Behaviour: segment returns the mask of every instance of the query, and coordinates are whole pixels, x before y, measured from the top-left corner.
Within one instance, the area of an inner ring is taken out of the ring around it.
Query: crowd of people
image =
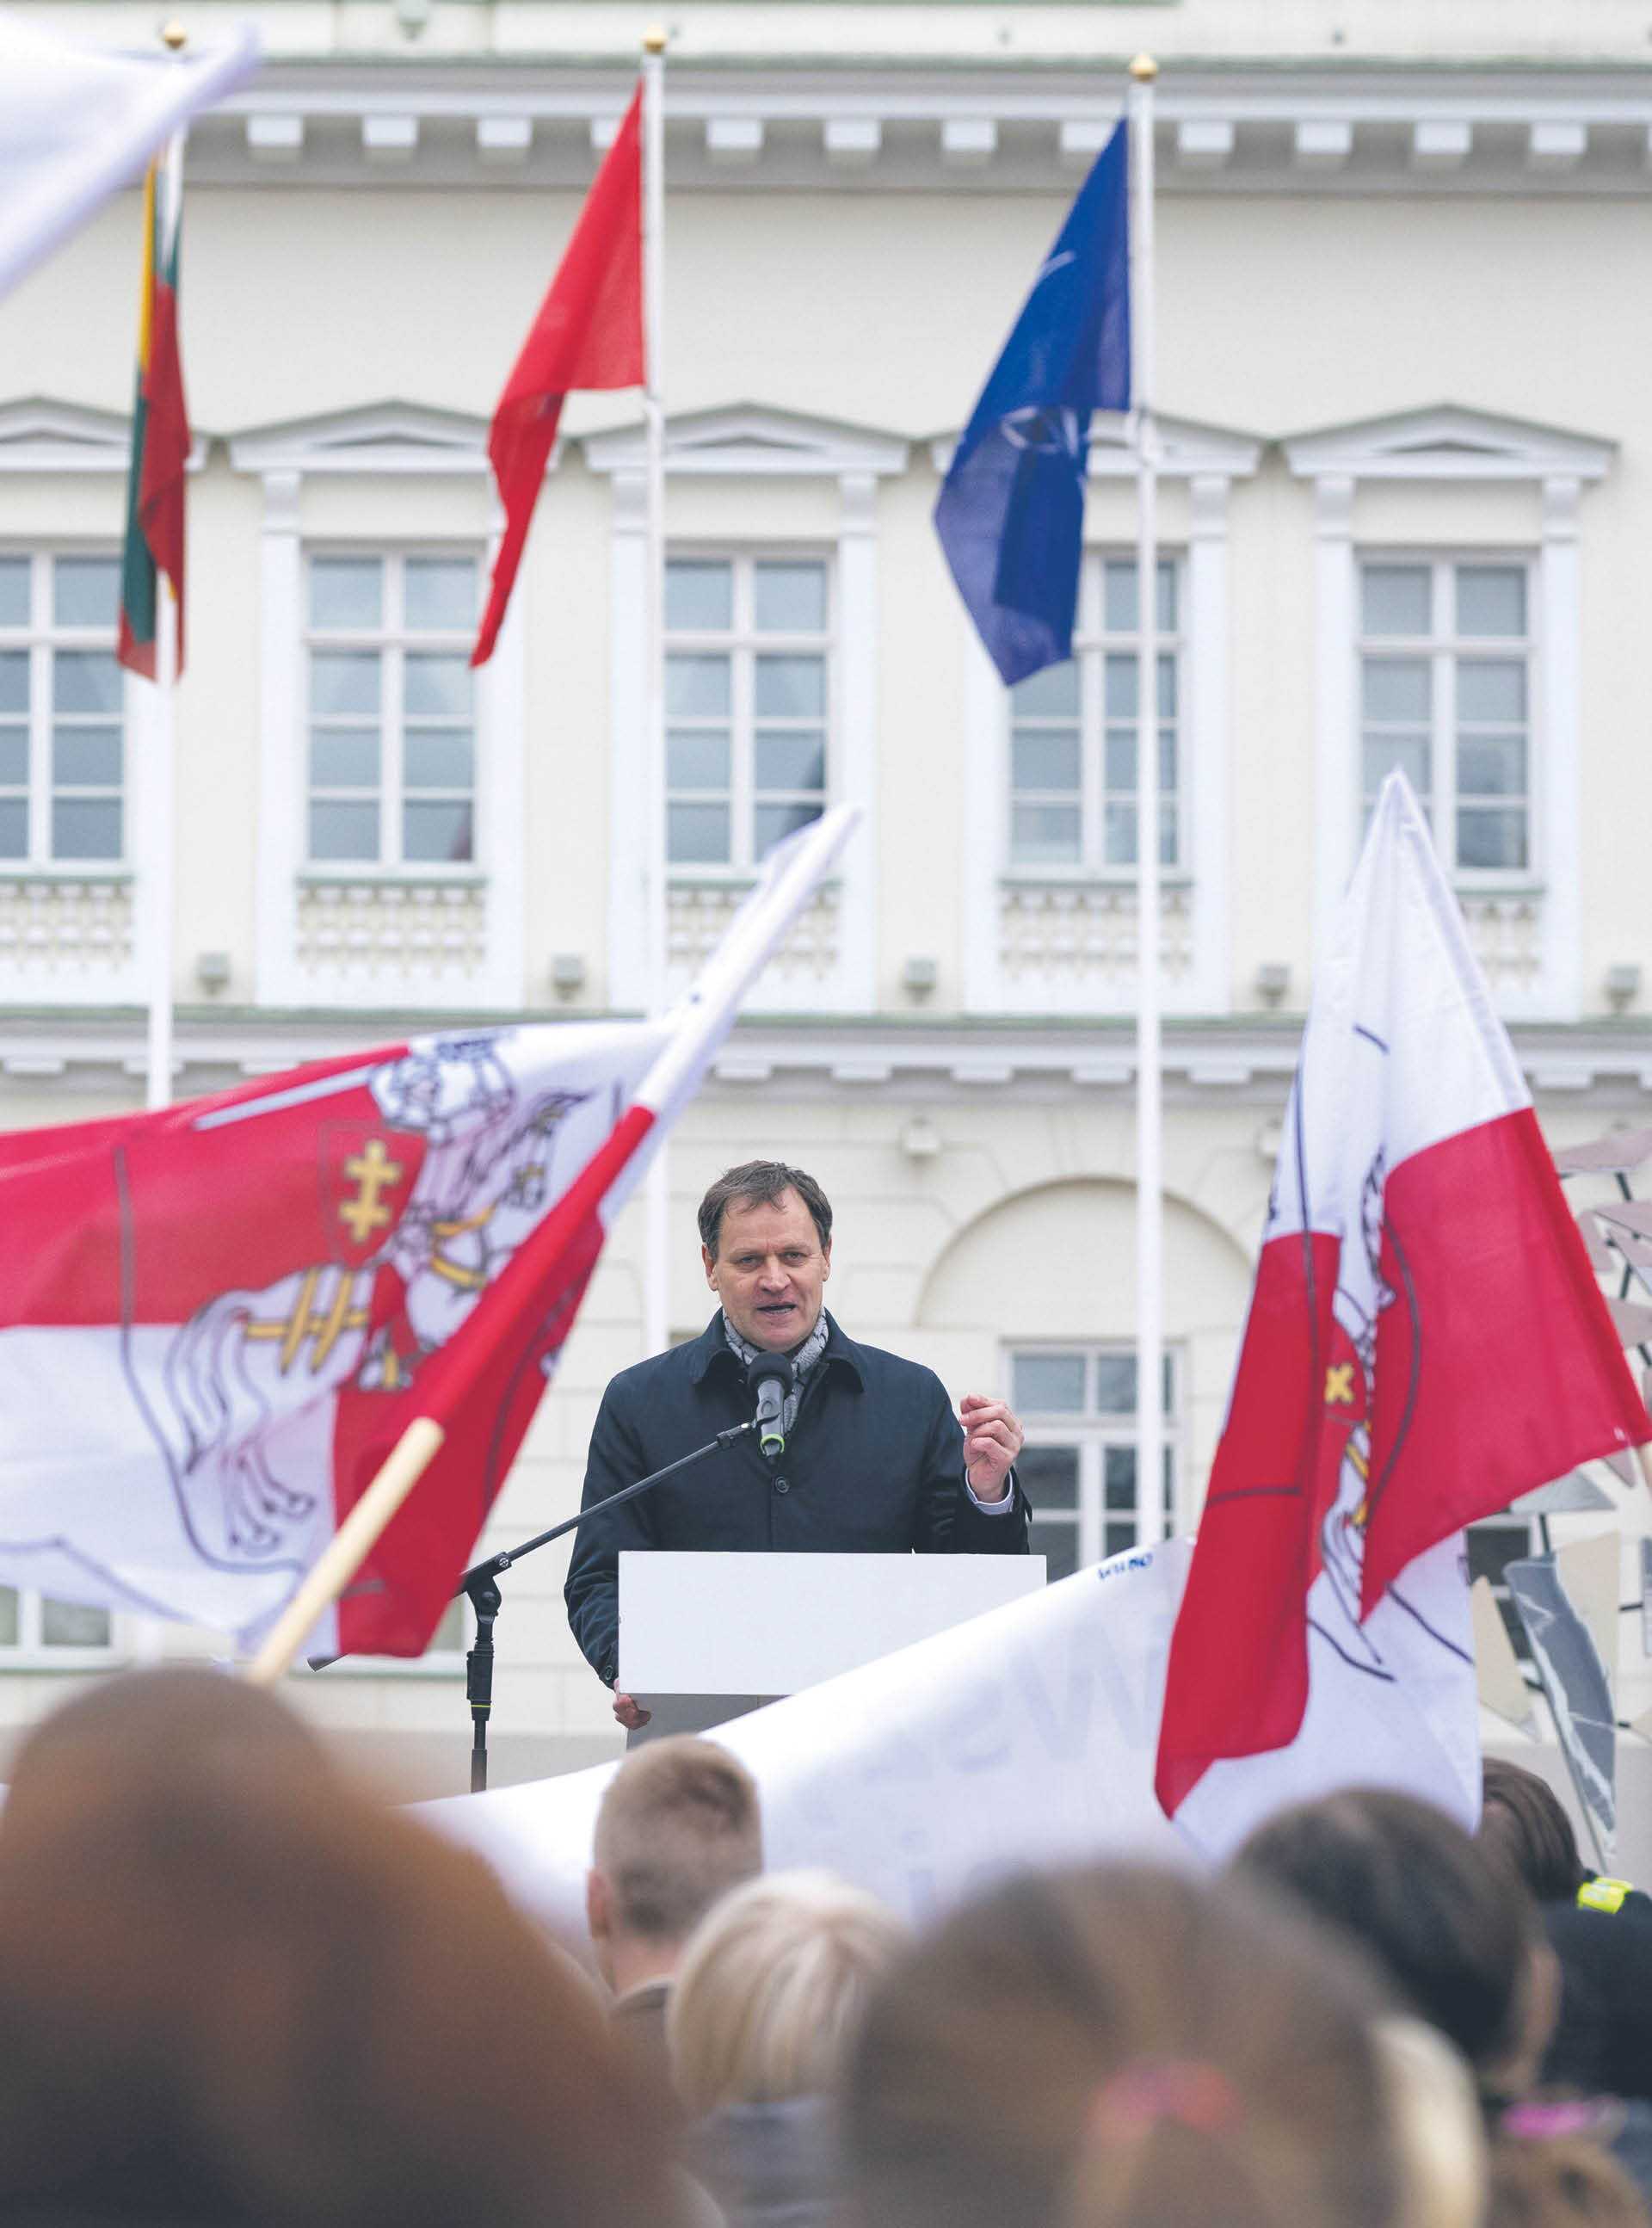
[[[109,1681],[59,1710],[25,1744],[0,1823],[0,2225],[243,2224],[258,2228],[1649,2228],[1652,2170],[1652,1901],[1583,1866],[1564,1809],[1540,1778],[1489,1762],[1480,1835],[1396,1793],[1345,1791],[1271,1819],[1220,1878],[1117,1861],[1005,1879],[917,1936],[870,1896],[829,1874],[765,1870],[759,1791],[732,1755],[704,1739],[663,1739],[629,1756],[606,1789],[592,1840],[586,1942],[554,1943],[513,1906],[485,1865],[354,1787],[281,1703],[215,1674],[163,1670]]]

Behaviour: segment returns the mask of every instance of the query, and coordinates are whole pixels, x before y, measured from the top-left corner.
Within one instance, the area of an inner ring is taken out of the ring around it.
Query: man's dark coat
[[[849,1340],[829,1315],[828,1345],[807,1379],[798,1415],[782,1456],[771,1466],[751,1438],[725,1448],[646,1495],[579,1527],[564,1591],[571,1627],[587,1661],[608,1685],[617,1678],[618,1553],[623,1549],[890,1553],[1025,1553],[1029,1508],[1013,1479],[1014,1510],[994,1514],[976,1508],[964,1483],[964,1436],[941,1380],[930,1369]],[[727,1342],[720,1311],[700,1337],[618,1373],[607,1386],[592,1431],[581,1506],[587,1508],[753,1413],[744,1367]]]

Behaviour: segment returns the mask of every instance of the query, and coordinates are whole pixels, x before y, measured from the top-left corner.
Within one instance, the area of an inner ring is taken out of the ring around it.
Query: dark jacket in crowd
[[[1028,1504],[1012,1479],[1013,1510],[993,1514],[976,1508],[964,1485],[963,1433],[942,1382],[930,1369],[848,1339],[829,1315],[828,1344],[805,1381],[799,1412],[781,1457],[771,1465],[749,1437],[719,1451],[653,1490],[579,1527],[564,1591],[570,1624],[585,1657],[608,1685],[617,1679],[618,1556],[622,1549],[891,1553],[1025,1553],[1028,1546]],[[727,1343],[720,1310],[700,1337],[618,1373],[607,1386],[592,1431],[582,1501],[586,1509],[753,1414],[744,1366]]]
[[[689,2168],[720,2208],[727,2228],[829,2228],[842,2217],[842,2178],[834,2110],[826,2097],[805,2096],[773,2102],[727,2106],[695,2124],[689,2133],[687,2152]]]

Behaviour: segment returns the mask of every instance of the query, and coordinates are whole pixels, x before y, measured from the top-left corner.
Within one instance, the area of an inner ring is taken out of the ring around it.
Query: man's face
[[[822,1248],[811,1214],[795,1192],[787,1189],[772,1206],[735,1200],[723,1210],[716,1256],[701,1247],[708,1280],[735,1330],[751,1345],[765,1351],[787,1352],[808,1336],[820,1316],[824,1284],[830,1271],[830,1248]]]

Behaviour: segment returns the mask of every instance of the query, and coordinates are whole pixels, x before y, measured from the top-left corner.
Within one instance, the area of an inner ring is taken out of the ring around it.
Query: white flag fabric
[[[1202,1849],[1220,1857],[1280,1804],[1357,1781],[1407,1787],[1474,1826],[1479,1806],[1478,1715],[1462,1527],[1585,1460],[1645,1439],[1649,1426],[1533,1111],[1529,1094],[1414,796],[1398,772],[1387,778],[1316,987],[1286,1121],[1252,1306],[1170,1662],[1157,1783],[1166,1809]]]
[[[115,190],[134,180],[163,144],[192,116],[250,77],[258,65],[259,39],[249,28],[228,45],[174,59],[86,47],[42,29],[10,10],[0,10],[0,298]]]
[[[840,807],[781,845],[689,995],[661,1021],[496,1028],[424,1037],[252,1083],[212,1098],[106,1121],[0,1136],[0,1580],[65,1598],[210,1624],[255,1647],[413,1419],[442,1423],[446,1442],[313,1640],[317,1652],[419,1654],[428,1642],[543,1392],[616,1212],[727,1035],[746,993],[837,857],[859,815]]]

